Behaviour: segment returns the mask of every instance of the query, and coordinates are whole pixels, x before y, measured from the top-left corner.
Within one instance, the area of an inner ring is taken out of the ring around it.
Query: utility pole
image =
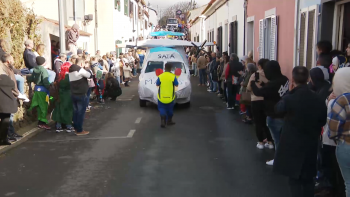
[[[76,24],[76,17],[77,19],[76,14],[76,0],[73,1],[74,6],[73,4],[74,10],[74,21]]]
[[[59,16],[59,27],[60,43],[60,49],[62,53],[65,53],[66,51],[65,31],[64,20],[64,0],[58,0]]]
[[[95,49],[95,53],[98,49],[99,51],[98,46],[98,15],[97,4],[97,0],[95,0],[95,24],[94,35]]]

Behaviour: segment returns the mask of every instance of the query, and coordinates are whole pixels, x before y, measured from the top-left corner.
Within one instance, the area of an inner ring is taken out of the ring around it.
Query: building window
[[[238,22],[236,21],[230,23],[230,49],[229,53],[231,54],[233,53],[237,54],[237,38],[238,40],[237,31],[238,33],[237,28],[238,27],[237,24]]]
[[[134,8],[133,6],[133,2],[129,1],[129,17],[132,18],[133,18],[134,12],[133,8]]]
[[[333,44],[335,48],[341,51],[345,51],[347,47],[350,42],[350,28],[349,24],[350,20],[349,18],[350,14],[350,3],[343,3],[345,4],[336,5],[336,24],[334,24],[334,27],[336,31],[334,35],[333,36]]]
[[[223,35],[222,35],[223,33],[222,26],[220,26],[217,30],[217,45],[216,43],[217,49],[217,54],[221,55],[223,51],[222,46],[223,48],[223,39],[222,41]]]
[[[259,21],[259,59],[264,58],[272,60],[277,60],[277,33],[278,27],[277,29],[278,21],[278,17],[276,16],[271,16],[266,18]]]
[[[317,35],[317,27],[316,23],[317,25],[318,6],[311,6],[313,7],[306,8],[302,10],[299,16],[299,22],[298,35],[299,33],[298,39],[297,62],[295,66],[305,66],[309,69],[310,69],[315,66],[316,62],[316,48],[315,50]]]
[[[124,0],[124,15],[129,16],[129,6],[128,8],[129,4],[129,0]]]
[[[119,11],[120,11],[120,0],[115,0],[115,9]]]

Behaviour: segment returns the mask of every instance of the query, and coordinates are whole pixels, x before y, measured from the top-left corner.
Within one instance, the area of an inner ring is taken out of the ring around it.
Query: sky
[[[170,6],[174,4],[174,2],[177,2],[186,1],[190,2],[192,0],[177,0],[173,1],[165,0],[145,0],[147,4],[148,2],[150,3],[152,8],[156,8],[158,4],[158,8],[165,9]],[[196,1],[198,7],[208,3],[211,0],[195,0],[195,3]]]

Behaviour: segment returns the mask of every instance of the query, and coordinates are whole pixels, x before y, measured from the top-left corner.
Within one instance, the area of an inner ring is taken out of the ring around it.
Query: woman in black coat
[[[10,116],[12,113],[16,113],[18,107],[16,99],[12,91],[13,90],[15,89],[15,84],[11,79],[10,77],[4,74],[0,64],[0,118],[0,145],[11,145],[11,144],[7,138],[9,123],[10,125]]]
[[[279,145],[276,154],[273,168],[274,172],[287,176],[289,179],[291,191],[293,197],[314,197],[314,178],[316,175],[317,153],[320,134],[323,126],[325,125],[327,117],[327,109],[324,101],[307,86],[307,81],[309,77],[308,71],[305,67],[300,66],[293,68],[293,84],[295,88],[293,89],[278,102],[275,107],[275,112],[284,115],[284,123]]]
[[[113,75],[114,74],[109,73],[106,80],[106,85],[103,97],[105,99],[109,97],[110,97],[112,101],[115,101],[117,97],[121,95],[122,93],[122,91],[120,87],[119,83]]]

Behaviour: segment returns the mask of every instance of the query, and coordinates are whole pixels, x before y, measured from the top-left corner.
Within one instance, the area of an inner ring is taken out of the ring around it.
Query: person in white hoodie
[[[114,73],[114,77],[115,77],[119,84],[121,84],[120,73],[120,62],[121,60],[114,55],[113,55],[112,59],[113,65],[112,69],[111,67],[111,72]]]

